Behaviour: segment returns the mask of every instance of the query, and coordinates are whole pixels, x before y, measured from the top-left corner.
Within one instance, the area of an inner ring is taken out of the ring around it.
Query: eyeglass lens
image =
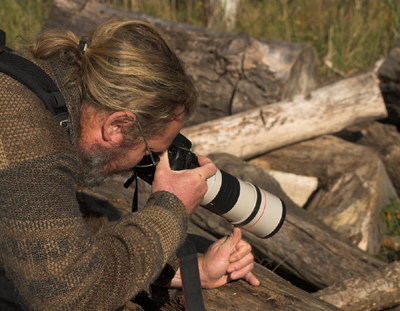
[[[137,167],[148,167],[157,165],[160,161],[160,157],[156,154],[155,153],[151,153],[151,155],[145,155],[141,160],[136,166]],[[152,154],[152,158],[151,156]],[[154,163],[153,161],[154,159]]]

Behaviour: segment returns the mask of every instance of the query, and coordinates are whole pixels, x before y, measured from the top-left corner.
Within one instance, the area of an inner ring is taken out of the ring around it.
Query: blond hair
[[[32,53],[36,58],[46,59],[54,56],[59,57],[61,61],[75,65],[74,79],[78,84],[81,91],[82,100],[95,105],[102,109],[112,112],[124,110],[128,110],[135,113],[147,137],[159,134],[172,119],[176,117],[177,110],[182,111],[188,118],[193,112],[197,103],[197,95],[192,81],[185,71],[179,59],[156,29],[148,24],[143,22],[133,20],[127,21],[111,20],[99,26],[86,38],[87,47],[84,52],[78,48],[79,39],[70,31],[47,31],[39,34],[31,48]]]

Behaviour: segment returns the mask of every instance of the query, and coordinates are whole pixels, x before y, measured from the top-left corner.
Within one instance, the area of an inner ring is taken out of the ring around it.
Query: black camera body
[[[197,158],[195,154],[190,151],[192,144],[185,136],[179,133],[175,138],[168,149],[168,155],[170,166],[172,170],[180,170],[191,169],[195,168],[199,166]],[[150,167],[135,168],[138,178],[139,177],[151,185],[154,179],[155,170],[155,166],[148,166]]]
[[[225,218],[234,225],[242,228],[254,234],[259,237],[266,238],[270,237],[277,233],[283,224],[285,219],[286,211],[284,203],[281,199],[258,187],[250,183],[242,181],[231,175],[217,168],[217,173],[207,180],[208,189],[201,206],[216,214]],[[192,144],[186,137],[179,133],[175,138],[168,149],[168,155],[170,166],[172,170],[180,170],[191,169],[199,167],[197,157],[194,153],[190,151]],[[150,184],[154,181],[155,166],[135,168],[138,177]]]

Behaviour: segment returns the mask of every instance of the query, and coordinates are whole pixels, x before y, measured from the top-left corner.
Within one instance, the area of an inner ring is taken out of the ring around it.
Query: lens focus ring
[[[213,200],[209,204],[202,206],[205,208],[214,213],[218,215],[222,215],[230,211],[237,201],[240,195],[240,184],[238,179],[227,173],[221,170],[220,169],[222,181],[221,186],[219,191]]]

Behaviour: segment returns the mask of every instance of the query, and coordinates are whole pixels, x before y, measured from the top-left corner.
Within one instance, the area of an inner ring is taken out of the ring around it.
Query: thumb
[[[232,232],[229,237],[225,240],[224,244],[225,244],[229,245],[233,250],[242,238],[242,233],[240,229],[241,228],[235,227],[234,228]]]

